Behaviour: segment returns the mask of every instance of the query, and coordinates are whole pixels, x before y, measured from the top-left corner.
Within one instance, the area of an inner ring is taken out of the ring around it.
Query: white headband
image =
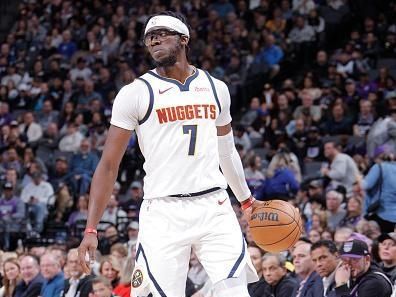
[[[152,29],[156,27],[164,27],[168,29],[172,30],[187,36],[190,37],[188,28],[187,27],[182,21],[175,17],[164,15],[159,15],[151,18],[147,24],[145,30],[144,35],[145,35]]]

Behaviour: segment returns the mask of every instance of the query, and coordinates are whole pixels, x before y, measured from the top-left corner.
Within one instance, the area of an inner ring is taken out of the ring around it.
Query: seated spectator
[[[321,110],[320,106],[314,105],[313,106],[314,99],[312,95],[309,91],[306,90],[301,92],[302,105],[298,106],[295,110],[293,114],[293,116],[295,119],[303,117],[304,113],[308,113],[312,118],[313,122],[319,122],[321,118]]]
[[[75,82],[78,76],[79,77],[83,79],[86,80],[90,78],[92,74],[92,70],[86,65],[86,59],[83,57],[78,57],[76,63],[76,67],[75,67],[70,70],[70,78],[72,82]]]
[[[384,272],[388,277],[391,280],[392,284],[395,284],[396,278],[396,235],[395,231],[390,233],[384,233],[378,238],[379,246],[379,257],[381,261],[380,266]]]
[[[363,217],[362,212],[362,201],[359,197],[353,196],[348,199],[347,204],[346,211],[347,211],[346,215],[343,220],[339,223],[339,226],[343,227],[344,226],[355,228],[355,227],[358,223]]]
[[[54,191],[51,184],[43,180],[42,173],[38,171],[32,174],[33,181],[27,184],[25,188],[22,190],[21,197],[22,201],[26,203],[28,207],[29,216],[32,216],[34,224],[33,229],[35,232],[40,233],[43,231],[44,221],[48,213],[47,206],[54,205],[55,201]]]
[[[260,157],[261,156],[253,155],[249,158],[248,163],[248,167],[244,168],[245,178],[250,188],[254,190],[255,189],[259,186],[261,185],[265,178],[264,175],[261,170],[262,165],[262,161]]]
[[[373,110],[371,101],[367,100],[361,100],[359,103],[359,109],[358,118],[356,123],[353,128],[354,134],[353,132],[354,135],[363,137],[367,135],[370,129],[373,124],[375,119],[375,115]]]
[[[40,267],[41,273],[45,280],[42,287],[41,291],[40,296],[45,297],[60,297],[64,288],[64,280],[65,282],[64,276],[61,265],[58,259],[51,253],[47,253],[40,257]]]
[[[107,224],[107,226],[104,231],[103,235],[100,237],[99,242],[99,251],[100,251],[102,255],[109,255],[110,253],[111,246],[116,243],[121,242],[121,239],[119,233],[117,229],[114,225],[110,224]],[[102,227],[100,223],[99,225],[98,229],[100,230],[100,228],[99,227]]]
[[[371,256],[367,244],[363,241],[354,239],[356,240],[343,242],[339,252],[343,263],[336,269],[335,275],[336,287],[335,291],[337,296],[350,296],[351,294],[359,296],[375,297],[379,296],[390,297],[392,293],[392,284],[385,274],[381,271],[377,265],[371,262],[372,257]]]
[[[266,253],[262,259],[262,266],[263,274],[265,281],[269,284],[272,296],[277,297],[290,297],[291,293],[297,290],[298,286],[297,280],[287,275],[286,259],[283,255],[279,254]]]
[[[4,250],[10,248],[10,232],[17,233],[22,232],[23,228],[24,221],[26,220],[25,209],[25,204],[20,198],[20,197],[15,195],[14,188],[11,182],[6,182],[3,186],[3,194],[0,200],[0,219],[2,220],[3,228],[3,235],[2,242]]]
[[[119,260],[112,256],[108,256],[110,257],[104,257],[100,263],[99,271],[100,275],[104,277],[109,280],[113,289],[118,285],[120,277],[121,266]]]
[[[321,172],[324,177],[328,177],[335,186],[339,184],[343,185],[347,191],[347,197],[351,197],[353,190],[353,185],[359,176],[359,171],[356,164],[352,158],[348,155],[341,153],[339,148],[334,141],[327,141],[324,146],[324,151],[325,157],[329,160],[330,164],[329,168],[322,168]]]
[[[17,283],[21,280],[20,273],[20,267],[19,263],[16,258],[12,257],[14,258],[9,258],[5,260],[2,264],[3,266],[4,274],[2,282],[3,286],[0,290],[0,295],[3,297],[13,297],[16,287]]]
[[[38,149],[43,148],[41,149],[46,149],[47,153],[55,150],[58,148],[60,137],[58,128],[57,123],[55,123],[49,122],[44,132],[42,137],[38,142]]]
[[[283,152],[279,152],[274,156],[277,160],[273,167],[269,168],[267,174],[267,178],[262,185],[257,189],[256,194],[256,198],[262,200],[279,199],[283,199],[288,200],[293,199],[299,188],[299,183],[296,178],[293,172],[290,168],[290,160],[288,154]]]
[[[323,284],[319,274],[315,271],[315,267],[310,254],[311,244],[304,242],[295,246],[294,250],[292,251],[293,263],[295,267],[295,272],[300,282],[297,289],[289,296],[295,297],[322,296],[323,290]]]
[[[25,135],[28,143],[32,143],[36,142],[41,138],[43,134],[42,127],[35,120],[34,114],[31,112],[26,112],[23,117],[23,123],[19,125],[19,127],[21,134]]]
[[[335,271],[339,263],[338,252],[336,245],[330,240],[321,240],[311,245],[311,256],[315,266],[315,270],[319,275],[322,278],[324,290],[322,296],[326,297],[335,296],[335,285],[336,287],[335,278]]]
[[[43,105],[41,110],[38,114],[38,122],[41,126],[43,130],[47,130],[49,124],[52,123],[58,123],[59,112],[55,110],[54,110],[52,101],[50,99],[46,99],[45,101],[44,99]]]
[[[104,297],[116,297],[112,292],[113,288],[110,281],[106,278],[102,276],[100,276],[92,279],[92,290],[93,296]]]
[[[335,229],[339,226],[341,221],[345,218],[347,212],[341,205],[343,201],[343,197],[342,194],[336,191],[333,190],[326,193],[326,198],[327,220],[327,225],[331,231],[335,231]]]
[[[283,51],[280,47],[275,44],[275,38],[272,34],[268,34],[266,37],[265,41],[265,45],[263,49],[259,52],[255,59],[254,63],[262,64],[264,65],[268,65],[270,68],[270,75],[269,73],[270,79],[274,77],[279,73],[280,67],[279,65],[282,60],[284,55]]]
[[[116,226],[117,226],[119,230],[120,224],[124,225],[126,221],[127,216],[126,212],[119,207],[118,206],[118,202],[114,195],[111,195],[110,199],[104,212],[102,216],[101,221],[105,222],[109,222]]]
[[[269,296],[270,292],[271,289],[269,284],[265,281],[263,274],[263,269],[262,262],[263,252],[258,246],[254,245],[249,245],[248,248],[249,253],[252,263],[254,266],[259,279],[257,282],[248,284],[248,291],[250,296],[252,297],[256,297]]]
[[[132,275],[134,268],[134,261],[135,261],[134,257],[127,257],[122,266],[122,270],[120,274],[120,281],[118,286],[113,290],[114,294],[115,294],[120,297],[130,297],[131,295],[131,291],[132,287],[131,283]],[[185,295],[188,296],[188,294]]]
[[[63,294],[60,296],[65,297],[80,297],[89,296],[89,294],[92,290],[92,280],[93,276],[84,274],[81,266],[79,262],[78,253],[78,249],[72,249],[68,251],[67,260],[67,267],[70,278],[65,280]]]
[[[60,139],[59,146],[59,150],[63,152],[77,152],[84,137],[78,130],[77,125],[73,122],[69,122],[67,125],[67,130],[65,135]]]
[[[91,100],[98,99],[103,103],[103,99],[100,94],[94,91],[94,82],[89,79],[84,81],[84,86],[83,91],[77,99],[77,105],[76,109],[80,111],[88,110]]]
[[[324,133],[330,135],[348,135],[352,134],[352,123],[351,119],[347,116],[347,113],[343,104],[334,104],[332,108],[331,109],[331,115],[329,119],[321,125],[321,127]]]
[[[131,183],[130,188],[127,192],[127,197],[123,199],[122,198],[122,203],[120,204],[123,209],[129,213],[131,209],[133,211],[135,216],[137,216],[143,200],[143,186],[141,182],[139,181],[135,181]],[[132,217],[129,215],[128,213],[128,217]]]
[[[76,222],[81,220],[85,220],[87,219],[88,209],[88,195],[87,194],[79,196],[77,203],[77,209],[71,213],[67,221],[67,225],[73,228]]]
[[[17,297],[35,297],[40,296],[42,286],[45,281],[43,277],[40,273],[40,269],[39,260],[35,256],[29,255],[25,255],[20,258],[21,281],[16,285],[14,296]]]
[[[323,159],[323,144],[319,133],[319,129],[317,127],[311,126],[308,130],[307,132],[307,136],[302,157],[303,157],[304,162],[311,161],[322,161]]]
[[[139,229],[139,223],[136,221],[132,221],[128,224],[127,231],[127,235],[128,239],[127,243],[128,251],[131,251],[134,245],[135,246],[137,243],[137,241]]]
[[[0,126],[7,125],[9,125],[13,119],[13,117],[11,113],[10,112],[9,104],[6,102],[1,102],[0,105]]]
[[[22,175],[23,167],[22,162],[18,154],[16,149],[13,147],[11,147],[7,149],[7,150],[3,155],[2,161],[1,164],[3,168],[8,169],[14,169],[16,170],[18,175]]]
[[[338,249],[341,247],[342,243],[348,240],[352,234],[354,230],[348,227],[339,227],[335,230],[334,235],[334,241]]]
[[[312,228],[308,233],[308,237],[311,243],[313,243],[313,244],[317,242],[321,239],[320,229],[316,228]]]

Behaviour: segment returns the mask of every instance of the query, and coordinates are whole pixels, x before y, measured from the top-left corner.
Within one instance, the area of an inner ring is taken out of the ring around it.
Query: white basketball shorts
[[[247,282],[254,282],[258,280],[256,272],[251,262],[242,233],[228,196],[226,190],[220,190],[215,192],[196,197],[174,198],[170,197],[146,200],[142,204],[140,212],[140,227],[137,246],[136,263],[132,279],[132,296],[137,297],[146,296],[149,291],[155,296],[180,297],[185,296],[185,287],[191,250],[193,249],[209,276],[213,284],[225,279],[238,277],[241,271],[246,271]]]

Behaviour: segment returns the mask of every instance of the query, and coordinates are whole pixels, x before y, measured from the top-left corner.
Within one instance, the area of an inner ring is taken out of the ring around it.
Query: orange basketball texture
[[[255,243],[264,250],[270,252],[278,252],[286,250],[294,245],[300,237],[303,230],[301,217],[298,210],[288,202],[280,200],[271,200],[269,201],[265,201],[263,205],[257,208],[252,212],[249,223],[250,231]]]

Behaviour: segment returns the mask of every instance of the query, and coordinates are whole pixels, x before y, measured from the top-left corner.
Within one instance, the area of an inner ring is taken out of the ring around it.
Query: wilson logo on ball
[[[277,213],[271,212],[261,212],[259,213],[255,213],[251,216],[251,220],[253,220],[257,219],[261,221],[279,221],[279,218]]]

